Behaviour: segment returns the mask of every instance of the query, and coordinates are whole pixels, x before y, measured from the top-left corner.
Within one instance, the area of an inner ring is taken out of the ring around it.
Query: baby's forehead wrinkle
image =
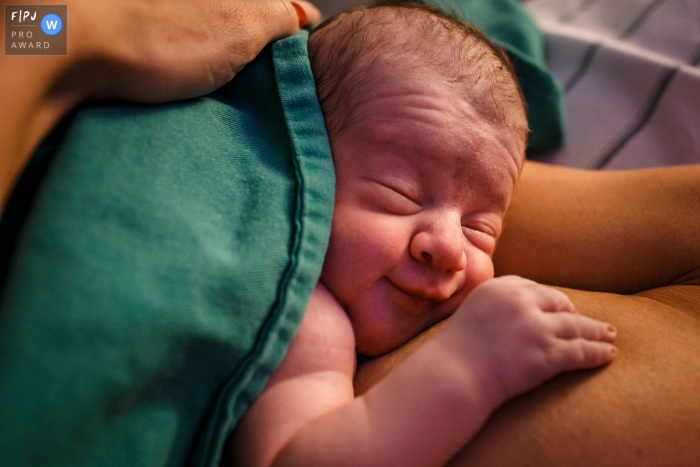
[[[438,100],[442,85],[429,77],[430,74],[416,70],[409,72],[395,69],[379,68],[368,74],[364,85],[352,91],[357,102],[356,107],[358,111],[368,104],[373,104],[380,101],[384,104],[395,106],[393,100],[397,98],[408,99],[407,104],[415,108],[438,109],[444,104]],[[415,77],[420,77],[420,82],[416,83]]]
[[[444,176],[451,180],[456,189],[463,192],[478,185],[484,196],[489,197],[494,205],[503,210],[519,172],[518,138],[515,132],[508,130],[502,122],[494,120],[482,112],[478,105],[471,101],[460,85],[434,79],[434,72],[412,72],[399,76],[384,69],[372,72],[372,81],[374,85],[359,93],[352,122],[346,128],[363,138],[368,138],[388,152],[429,159],[433,166],[440,166]]]

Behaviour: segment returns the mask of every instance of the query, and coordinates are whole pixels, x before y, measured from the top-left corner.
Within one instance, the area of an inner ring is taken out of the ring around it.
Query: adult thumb
[[[312,4],[304,0],[273,0],[271,15],[267,23],[268,33],[271,40],[290,36],[294,34],[304,27],[314,25],[321,21],[321,12]]]

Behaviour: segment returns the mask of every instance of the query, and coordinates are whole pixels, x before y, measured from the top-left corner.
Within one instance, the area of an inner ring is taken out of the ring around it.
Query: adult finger
[[[321,13],[315,6],[304,0],[268,0],[266,1],[258,1],[254,3],[259,8],[258,15],[259,25],[263,28],[261,31],[263,42],[267,42],[293,35],[303,27],[317,24],[321,18]]]
[[[556,337],[562,339],[575,339],[580,338],[594,341],[611,342],[615,339],[617,332],[615,328],[611,324],[596,320],[586,316],[568,313],[551,313],[544,317],[549,320]]]
[[[291,2],[296,11],[297,15],[299,18],[299,27],[302,28],[308,26],[315,26],[321,21],[321,13],[312,3],[302,0],[296,0]]]

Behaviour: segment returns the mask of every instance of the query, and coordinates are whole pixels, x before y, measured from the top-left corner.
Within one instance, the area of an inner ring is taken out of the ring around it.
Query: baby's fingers
[[[616,336],[616,329],[611,324],[599,321],[589,317],[577,314],[563,313],[553,313],[548,315],[548,319],[552,322],[555,336],[561,339],[576,339],[580,338],[593,341],[612,342]]]
[[[560,364],[560,369],[566,371],[580,369],[591,368],[611,362],[617,356],[617,348],[612,344],[605,342],[598,342],[585,339],[575,339],[562,342],[562,350],[559,354],[561,359]]]
[[[534,284],[540,289],[538,304],[543,311],[554,312],[566,312],[577,313],[574,305],[566,294],[556,289],[538,284]]]

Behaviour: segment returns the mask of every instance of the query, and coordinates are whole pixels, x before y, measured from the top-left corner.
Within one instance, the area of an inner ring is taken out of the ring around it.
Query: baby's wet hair
[[[372,68],[387,65],[405,71],[428,67],[446,82],[461,85],[466,99],[486,118],[515,132],[525,140],[528,132],[525,101],[512,65],[503,49],[493,44],[482,32],[472,25],[427,5],[390,1],[367,7],[358,7],[331,17],[310,33],[308,44],[310,61],[328,132],[331,137],[341,134],[343,129],[353,123],[359,94],[364,87],[371,86]]]

